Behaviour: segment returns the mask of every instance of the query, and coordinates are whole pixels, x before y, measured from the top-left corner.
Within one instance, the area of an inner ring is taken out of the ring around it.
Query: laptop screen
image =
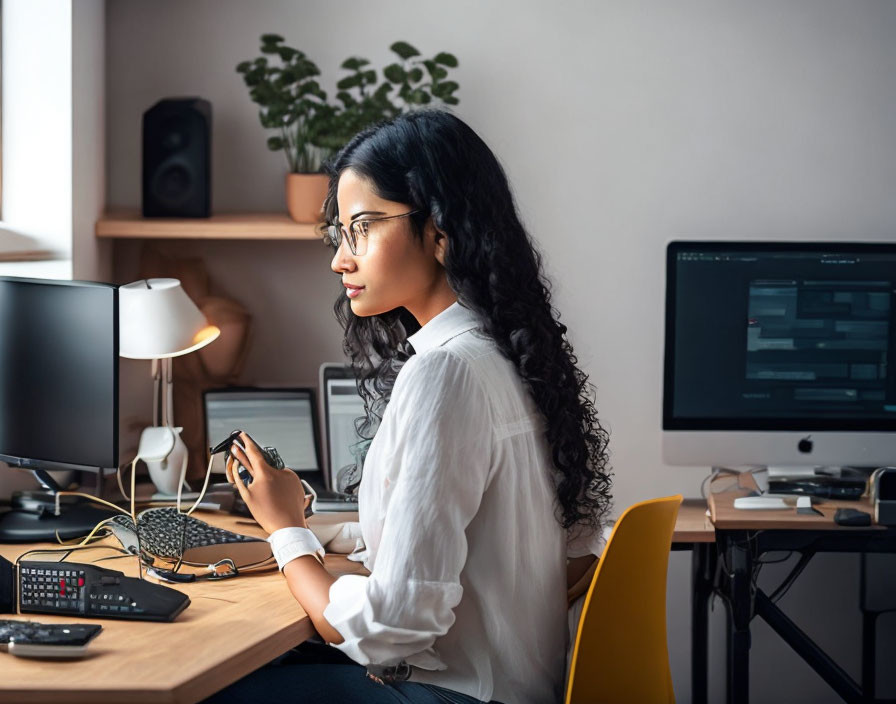
[[[361,440],[355,429],[355,421],[365,413],[363,401],[357,390],[356,380],[350,368],[340,364],[327,364],[322,368],[321,385],[324,404],[325,444],[327,451],[327,468],[330,488],[336,487],[338,471],[347,465],[355,463],[356,444]]]
[[[286,466],[303,473],[319,473],[321,469],[319,464],[316,439],[316,421],[312,389],[282,389],[228,388],[205,391],[204,396],[207,445],[211,446],[226,438],[231,431],[238,429],[246,431],[259,445],[276,447]],[[214,460],[212,471],[224,472],[224,453],[219,453]]]

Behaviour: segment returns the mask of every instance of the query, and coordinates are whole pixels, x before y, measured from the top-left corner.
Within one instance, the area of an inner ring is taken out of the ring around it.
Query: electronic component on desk
[[[778,494],[801,495],[843,500],[859,500],[865,492],[867,483],[865,479],[860,477],[815,475],[806,477],[792,477],[772,478],[768,479],[768,492]]]
[[[734,508],[741,509],[753,509],[757,510],[772,509],[790,509],[794,508],[794,504],[788,504],[783,498],[771,496],[749,496],[745,497],[734,498]]]
[[[7,650],[10,654],[21,657],[58,658],[74,658],[86,655],[88,643],[102,631],[102,625],[77,623],[67,624],[46,624],[30,621],[0,620],[0,650]]]
[[[847,526],[871,526],[871,517],[869,513],[850,508],[838,508],[835,513],[834,520],[838,525]]]
[[[82,563],[23,561],[19,563],[17,589],[19,612],[157,621],[172,621],[189,605],[190,599],[184,594],[172,588],[127,576],[120,572]]]
[[[896,525],[896,467],[881,467],[874,471],[871,480],[871,498],[874,509],[875,522],[880,525],[891,526]]]
[[[137,515],[137,529],[129,516],[118,515],[108,524],[125,549],[136,554],[140,548],[151,555],[172,560],[182,559],[186,564],[199,565],[213,564],[223,559],[231,559],[237,569],[258,565],[272,559],[271,545],[265,539],[244,535],[213,526],[192,516],[179,512],[176,507],[149,508]]]
[[[242,431],[237,429],[232,431],[227,438],[214,447],[210,448],[210,455],[214,455],[224,451],[225,455],[225,461],[231,457],[231,448],[234,444],[238,447],[245,453],[246,448],[241,437]],[[263,447],[260,445],[246,433],[250,440],[256,447],[267,464],[275,469],[285,469],[285,464],[275,447]],[[252,480],[251,476],[245,468],[238,463],[238,474],[244,485],[248,487]]]

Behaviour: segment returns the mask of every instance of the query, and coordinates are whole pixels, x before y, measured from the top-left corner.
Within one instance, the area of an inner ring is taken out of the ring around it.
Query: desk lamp
[[[220,329],[211,325],[182,288],[179,280],[168,278],[150,278],[119,287],[120,357],[152,360],[153,392],[153,426],[145,428],[141,434],[138,455],[147,465],[151,479],[162,497],[174,497],[183,485],[187,467],[188,451],[181,438],[182,427],[174,427],[172,358],[198,350],[220,336]]]

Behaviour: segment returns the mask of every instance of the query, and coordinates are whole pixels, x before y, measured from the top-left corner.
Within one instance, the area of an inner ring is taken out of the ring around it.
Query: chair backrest
[[[666,585],[668,561],[674,527],[682,497],[678,495],[638,503],[628,508],[617,521],[599,562],[587,594],[575,641],[566,694],[566,704],[600,703],[666,704],[675,703],[669,664],[666,629]]]

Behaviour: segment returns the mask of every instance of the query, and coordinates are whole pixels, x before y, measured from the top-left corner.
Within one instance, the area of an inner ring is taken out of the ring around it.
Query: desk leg
[[[751,643],[750,622],[752,614],[751,578],[752,566],[752,559],[749,548],[747,534],[734,532],[723,537],[725,563],[729,571],[728,580],[727,667],[727,704],[747,704],[749,700],[749,654]]]
[[[708,611],[714,585],[713,581],[717,564],[715,543],[695,543],[692,548],[692,663],[691,672],[692,704],[707,704],[708,700]]]
[[[862,666],[861,685],[862,695],[869,701],[873,701],[875,697],[876,681],[876,625],[878,614],[863,610],[862,647]]]

